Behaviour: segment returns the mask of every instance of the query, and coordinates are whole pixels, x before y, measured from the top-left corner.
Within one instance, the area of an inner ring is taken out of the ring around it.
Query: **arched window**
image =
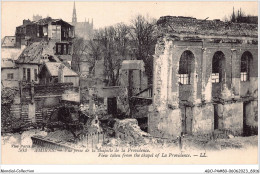
[[[252,54],[249,52],[247,51],[243,53],[241,59],[241,81],[249,81],[250,73],[249,75],[250,71],[250,62],[252,58]]]
[[[192,52],[190,51],[184,51],[182,55],[181,56],[179,63],[179,82],[182,84],[191,84],[191,74],[193,71],[193,66],[194,56]]]
[[[223,53],[224,52],[219,51],[215,53],[212,60],[212,83],[218,83],[223,81],[225,73],[225,57]]]

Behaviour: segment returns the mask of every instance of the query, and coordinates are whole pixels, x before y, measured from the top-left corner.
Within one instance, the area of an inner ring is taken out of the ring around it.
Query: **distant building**
[[[243,23],[258,24],[258,16],[244,16],[246,17],[241,17],[239,22]]]
[[[19,87],[18,67],[17,67],[12,59],[1,59],[1,77],[2,87]]]
[[[37,14],[35,15],[33,15],[33,21],[37,21],[43,18],[41,17],[43,16],[41,16]]]
[[[79,82],[79,78],[77,73],[70,69],[70,63],[72,59],[72,40],[74,37],[74,26],[60,19],[53,19],[48,17],[47,18],[36,20],[38,21],[23,20],[23,25],[16,27],[16,32],[15,36],[8,36],[3,39],[1,44],[2,50],[1,84],[2,88],[8,87],[13,88],[17,88],[19,92],[15,95],[15,101],[11,105],[10,113],[14,115],[25,122],[35,122],[39,123],[47,119],[54,109],[59,105],[61,100],[68,100],[79,101],[79,94],[78,90]]]
[[[3,48],[16,47],[16,37],[14,36],[5,36],[2,41],[1,43],[1,47]]]
[[[90,23],[89,18],[87,22],[86,19],[86,17],[84,22],[79,22],[77,21],[77,17],[75,5],[75,1],[74,3],[72,18],[72,22],[71,23],[74,27],[75,25],[75,34],[76,36],[84,38],[84,40],[88,40],[92,39],[93,35],[93,18]]]
[[[25,48],[25,46],[19,47],[18,48],[16,44],[16,40],[15,36],[5,36],[2,41],[1,46],[1,77],[2,87],[17,87],[19,86],[19,82],[18,69],[19,69],[15,64],[15,62],[18,58]]]
[[[41,19],[37,21],[23,20],[23,25],[16,27],[16,35],[15,33],[16,39],[16,44],[19,45],[28,45],[29,43],[44,40],[50,40],[58,42],[67,41],[71,41],[71,40],[74,36],[74,26],[73,26],[66,22],[61,19],[53,19],[50,17],[46,17],[48,18]]]

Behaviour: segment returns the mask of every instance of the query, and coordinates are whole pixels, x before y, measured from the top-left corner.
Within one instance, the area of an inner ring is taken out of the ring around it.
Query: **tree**
[[[150,84],[152,83],[153,71],[153,57],[155,49],[155,45],[157,41],[155,30],[156,23],[155,19],[149,19],[149,17],[144,18],[146,17],[139,15],[137,17],[132,20],[131,30],[130,35],[131,33],[131,38],[133,43],[132,48],[134,51],[135,56],[137,60],[143,60],[145,65],[145,71],[148,77],[148,83]]]
[[[97,44],[96,47],[90,47],[92,53],[97,53],[95,48],[99,48],[97,49],[102,53],[98,54],[98,55],[102,57],[104,61],[104,73],[108,82],[108,86],[115,86],[118,84],[119,76],[119,69],[120,71],[122,61],[126,59],[130,55],[128,54],[129,48],[129,28],[124,24],[120,23],[115,26],[112,26],[101,29],[96,33],[92,42]]]
[[[87,46],[86,41],[83,40],[83,38],[75,38],[73,41],[73,47],[72,64],[72,69],[77,72],[80,72],[80,63],[82,59],[87,59],[85,58],[86,56]]]
[[[233,6],[233,10],[232,14],[229,15],[229,17],[225,17],[224,20],[224,21],[228,22],[239,23],[252,23],[257,24],[258,22],[258,18],[255,16],[246,15],[242,10],[243,9],[238,10],[236,14],[235,10]]]
[[[102,57],[102,50],[101,48],[95,40],[90,40],[88,43],[88,56],[85,61],[90,65],[90,72],[88,72],[92,75],[94,75],[96,65],[97,61],[101,59]]]
[[[19,91],[19,89],[15,88],[3,88],[1,92],[1,127],[3,132],[6,131],[20,131],[20,130],[22,127],[22,123],[21,119],[18,119],[13,116],[10,111],[11,110],[11,106],[13,103],[15,96]]]

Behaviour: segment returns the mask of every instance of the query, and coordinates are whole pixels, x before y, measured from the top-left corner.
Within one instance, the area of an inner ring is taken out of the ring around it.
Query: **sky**
[[[186,1],[182,2],[181,1],[173,2],[111,2],[88,2],[76,1],[76,7],[78,22],[87,21],[93,19],[95,29],[100,28],[122,22],[129,24],[131,20],[138,14],[145,15],[158,19],[162,16],[170,15],[173,16],[188,16],[203,19],[222,19],[232,13],[234,6],[235,10],[241,9],[247,14],[254,15],[258,15],[258,5],[257,1],[252,2],[235,1],[225,2],[190,2]],[[19,2],[12,2],[2,1],[1,10],[1,39],[5,36],[11,36],[15,34],[15,27],[23,24],[22,23],[23,19],[32,19],[32,16],[38,14],[44,17],[60,18],[70,23],[72,19],[73,1],[58,1],[52,2],[53,1]]]

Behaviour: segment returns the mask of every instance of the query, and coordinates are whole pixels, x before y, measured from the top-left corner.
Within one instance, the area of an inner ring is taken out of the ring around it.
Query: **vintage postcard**
[[[258,1],[244,2],[239,1],[221,2],[187,2],[104,2],[62,1],[14,2],[2,1],[1,12],[1,151],[2,164],[258,164]],[[257,169],[247,172],[258,173]]]

